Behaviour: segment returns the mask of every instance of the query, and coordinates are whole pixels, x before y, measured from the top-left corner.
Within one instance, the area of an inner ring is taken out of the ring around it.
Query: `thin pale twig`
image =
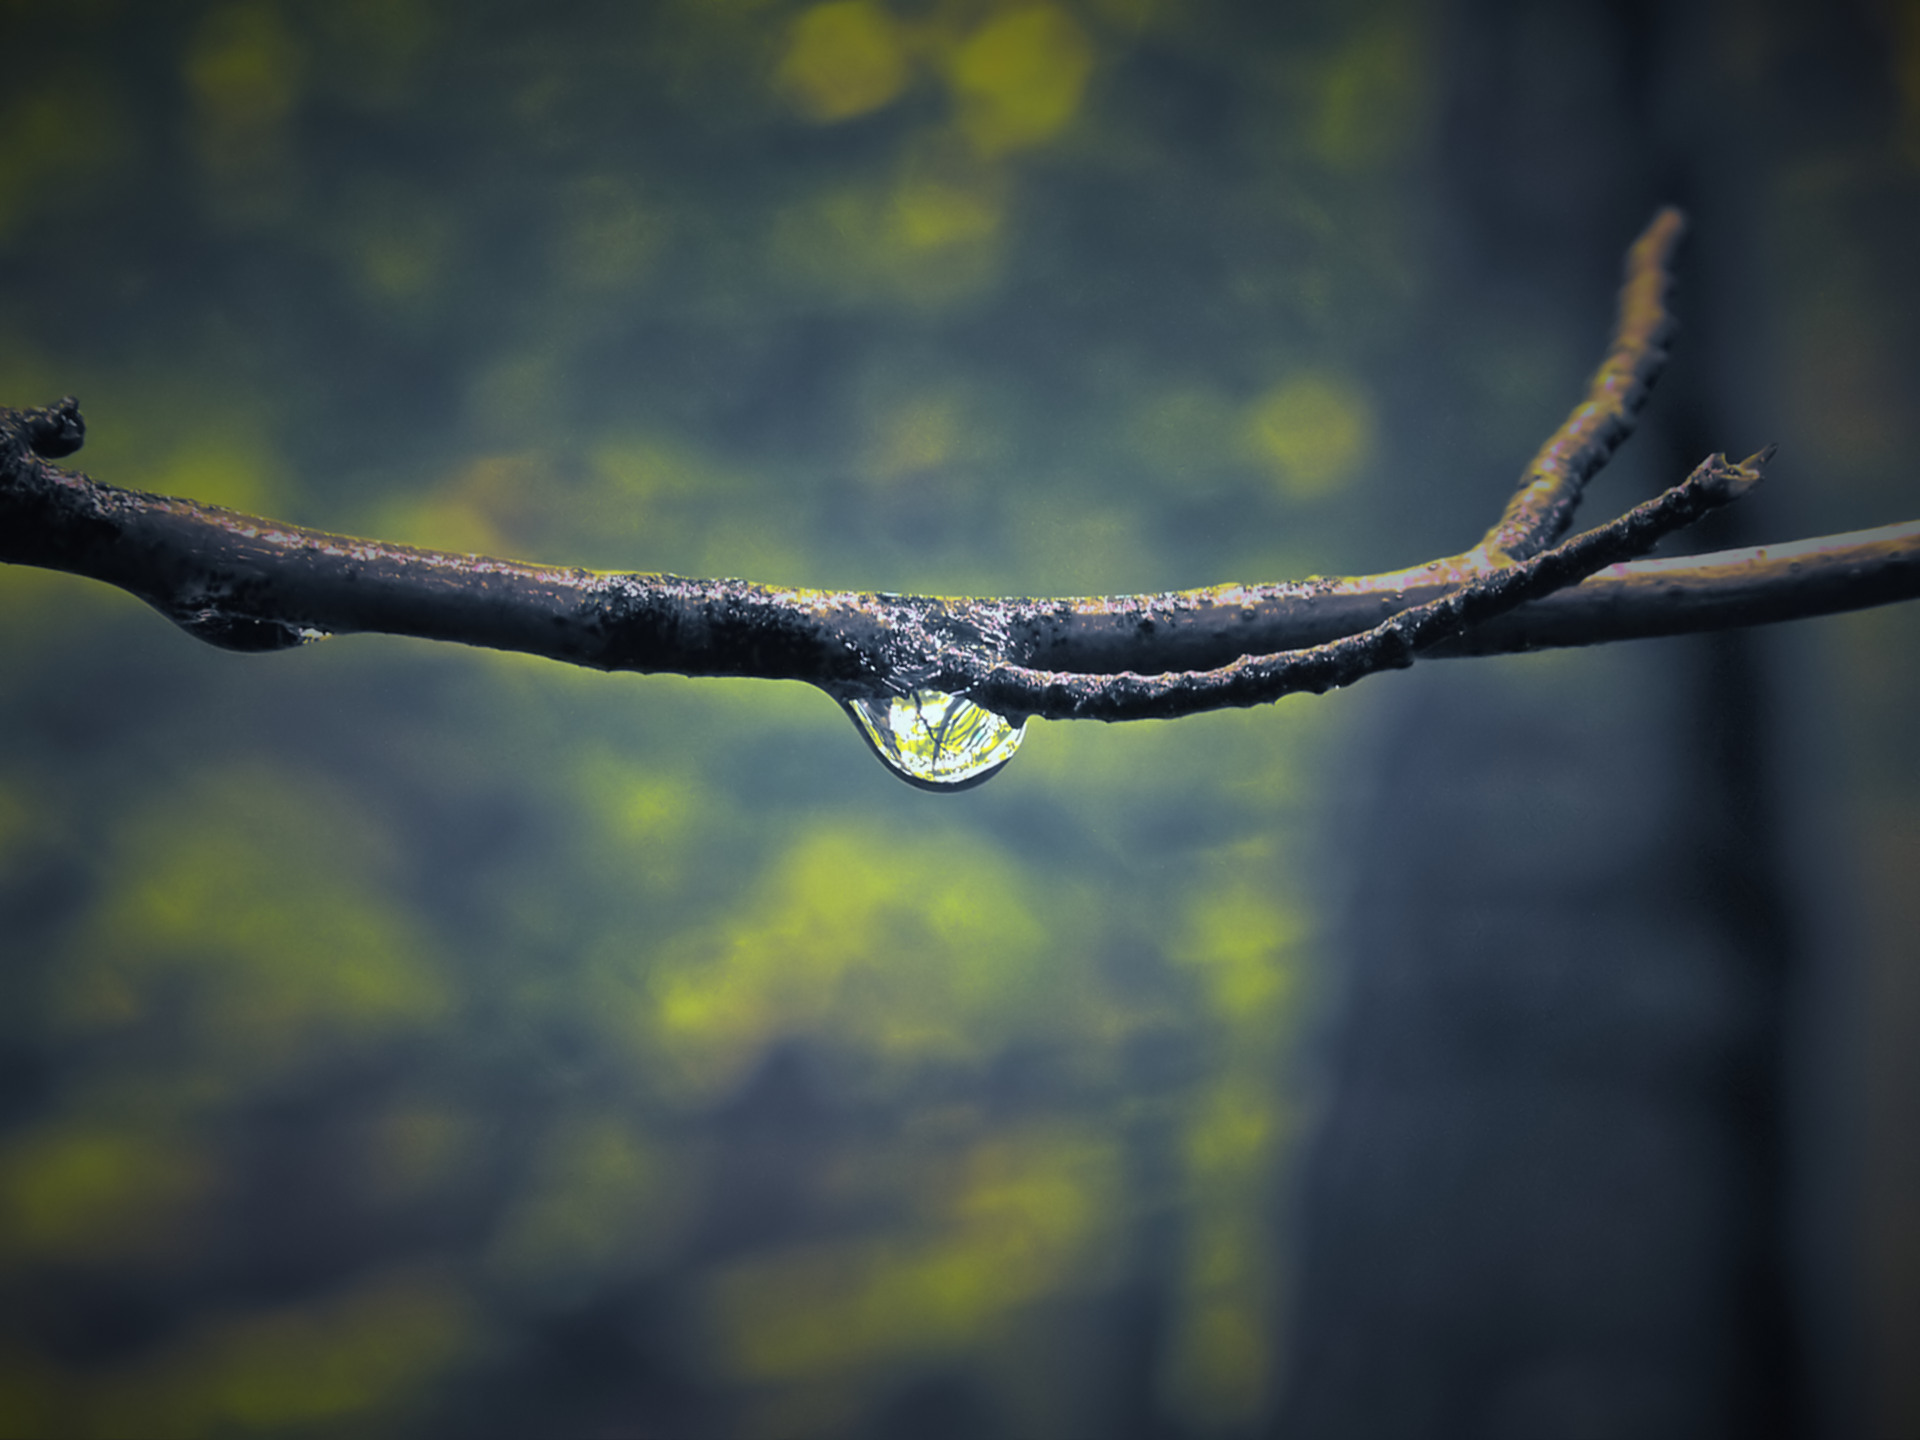
[[[1501,518],[1480,542],[1493,563],[1522,560],[1553,543],[1568,529],[1585,485],[1628,437],[1667,358],[1665,343],[1676,327],[1665,303],[1672,286],[1672,263],[1686,224],[1681,211],[1669,206],[1661,210],[1628,251],[1615,333],[1607,356],[1593,377],[1583,400],[1535,456]]]

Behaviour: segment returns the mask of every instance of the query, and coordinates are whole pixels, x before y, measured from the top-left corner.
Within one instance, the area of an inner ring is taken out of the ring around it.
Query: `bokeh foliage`
[[[0,1295],[0,1434],[654,1433],[783,1437],[873,1434],[932,1395],[994,1435],[1107,1434],[1120,1407],[1145,1403],[1186,1434],[1244,1434],[1277,1383],[1286,1158],[1302,1124],[1295,1057],[1311,961],[1339,879],[1322,852],[1335,746],[1365,696],[1115,729],[1037,725],[1007,775],[960,799],[912,793],[880,772],[831,703],[799,686],[579,674],[544,662],[363,637],[269,658],[210,653],[128,600],[57,576],[0,572]],[[1276,7],[1138,0],[673,0],[538,7],[443,0],[9,1],[0,10],[11,75],[0,102],[0,401],[81,395],[95,436],[80,459],[103,479],[415,543],[599,566],[936,593],[1107,593],[1400,564],[1467,540],[1596,353],[1618,234],[1561,312],[1450,293],[1442,225],[1446,12],[1414,0]],[[1884,387],[1911,339],[1860,347],[1867,291],[1841,288],[1780,323],[1847,336],[1849,425],[1810,404],[1811,453],[1854,466],[1864,524],[1912,427]]]

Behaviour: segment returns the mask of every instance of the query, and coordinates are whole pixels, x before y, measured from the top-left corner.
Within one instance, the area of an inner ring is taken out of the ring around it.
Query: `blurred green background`
[[[1539,7],[1391,0],[1266,6],[1213,0],[706,0],[544,5],[416,0],[6,0],[0,19],[0,404],[82,398],[90,474],[341,532],[595,567],[925,593],[1113,593],[1390,568],[1470,544],[1599,358],[1623,248],[1662,200],[1694,209],[1675,386],[1714,396],[1709,449],[1783,444],[1751,541],[1913,518],[1920,362],[1920,6]],[[1251,712],[1110,727],[1036,722],[1007,772],[963,797],[921,795],[884,773],[830,700],[800,685],[603,675],[519,657],[362,636],[265,657],[211,651],[117,591],[9,568],[0,593],[0,1435],[1243,1436],[1265,1424],[1285,1379],[1289,1186],[1312,1103],[1299,1043],[1326,985],[1342,783],[1397,678]],[[1920,1417],[1910,1362],[1920,1327],[1920,1122],[1915,615],[1894,610],[1796,627],[1859,965],[1845,1085],[1864,1130],[1851,1245],[1880,1418]],[[1601,480],[1595,505],[1616,509],[1699,458],[1649,440]],[[1496,663],[1548,688],[1584,657]]]

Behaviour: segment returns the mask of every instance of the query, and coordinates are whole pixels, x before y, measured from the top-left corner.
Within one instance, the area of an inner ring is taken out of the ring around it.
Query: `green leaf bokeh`
[[[1113,729],[1036,723],[1006,775],[961,798],[920,795],[883,774],[832,702],[801,686],[589,674],[534,660],[360,636],[265,658],[209,652],[127,598],[64,577],[0,571],[0,1295],[0,1435],[521,1433],[854,1436],[919,1376],[958,1376],[1009,1436],[1100,1434],[1126,1363],[1110,1309],[1145,1285],[1164,1300],[1162,1339],[1137,1387],[1185,1434],[1248,1434],[1279,1384],[1286,1180],[1304,1115],[1297,1052],[1338,874],[1325,852],[1339,756],[1377,702],[1369,693]],[[539,7],[426,0],[12,3],[0,5],[0,402],[82,397],[93,437],[78,460],[101,479],[411,543],[605,567],[926,593],[1114,593],[1400,565],[1469,542],[1599,353],[1615,257],[1642,215],[1591,241],[1557,310],[1529,308],[1450,253],[1447,44],[1470,18],[1412,0],[1289,8],[1119,0],[694,0]],[[1885,312],[1897,224],[1856,212],[1862,190],[1913,206],[1912,95],[1902,130],[1761,156],[1763,229],[1734,238],[1775,281],[1777,348],[1758,384],[1830,530],[1910,513],[1912,341]],[[1904,611],[1833,623],[1850,764],[1886,778],[1861,843],[1879,857],[1914,835],[1915,766],[1901,735],[1914,683],[1873,658],[1914,642]]]

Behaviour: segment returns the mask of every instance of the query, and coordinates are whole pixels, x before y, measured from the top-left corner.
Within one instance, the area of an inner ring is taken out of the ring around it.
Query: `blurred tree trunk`
[[[1814,854],[1820,816],[1790,767],[1808,752],[1803,717],[1782,706],[1778,657],[1797,637],[1731,633],[1476,672],[1416,674],[1356,764],[1376,796],[1353,820],[1350,905],[1340,941],[1320,1129],[1303,1162],[1283,1404],[1275,1433],[1295,1437],[1784,1437],[1852,1431],[1844,1268],[1846,1140],[1827,1103],[1840,1063],[1827,1029],[1847,959]],[[1661,199],[1684,204],[1698,226],[1683,268],[1681,358],[1641,442],[1664,472],[1705,442],[1734,445],[1757,426],[1759,327],[1751,315],[1755,206],[1739,130],[1765,118],[1730,103],[1716,67],[1741,19],[1688,8],[1484,4],[1455,7],[1446,62],[1453,192],[1439,204],[1455,262],[1545,308],[1565,302],[1565,273]],[[1711,543],[1744,543],[1745,516],[1723,521]]]
[[[1378,742],[1377,798],[1359,839],[1364,860],[1343,945],[1345,1019],[1332,1056],[1333,1096],[1308,1164],[1284,1435],[1445,1436],[1786,1436],[1810,1433],[1809,1352],[1795,1262],[1802,1193],[1789,1092],[1815,965],[1799,882],[1782,857],[1774,738],[1757,666],[1719,641],[1688,640],[1582,661],[1579,672],[1536,677],[1505,661],[1496,683],[1441,671],[1418,678]]]

